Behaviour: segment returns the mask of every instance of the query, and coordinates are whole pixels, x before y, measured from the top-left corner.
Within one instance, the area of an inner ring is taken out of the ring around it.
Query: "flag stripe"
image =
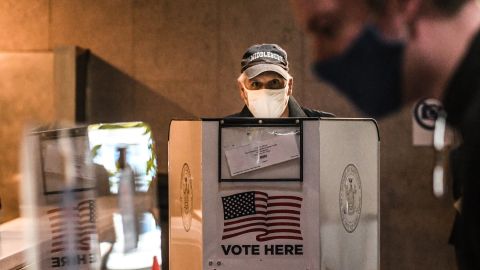
[[[268,215],[271,214],[284,213],[300,215],[300,211],[292,210],[287,210],[281,209],[283,210],[268,210],[266,214]]]
[[[300,208],[301,206],[301,204],[295,203],[288,203],[285,202],[281,203],[268,203],[267,207],[285,206],[288,206]]]
[[[300,227],[300,224],[298,223],[282,222],[278,222],[274,223],[267,223],[265,224],[269,227],[280,226],[287,226]]]
[[[257,226],[257,225],[260,226],[265,226],[265,223],[263,222],[256,222],[254,223],[250,223],[234,227],[226,228],[225,227],[224,232],[227,232],[240,229],[248,227]]]
[[[268,233],[282,233],[286,232],[293,233],[301,233],[301,231],[300,230],[288,229],[274,229],[272,230],[268,230]]]
[[[65,247],[60,247],[62,248],[56,248],[51,250],[53,254],[54,253],[59,252],[67,250]],[[77,250],[84,251],[89,251],[90,249],[90,247],[76,247]]]
[[[238,236],[246,233],[255,232],[264,232],[267,230],[264,228],[254,228],[256,229],[251,229],[242,231],[232,234],[228,235],[224,235],[222,238],[222,239],[226,239]]]
[[[95,213],[95,201],[91,200],[87,200],[78,203],[76,207],[68,208],[56,208],[48,210],[47,214],[50,221],[50,227],[52,235],[51,251],[52,253],[61,252],[67,250],[70,242],[74,245],[70,248],[80,251],[89,251],[91,247],[91,241],[97,237],[93,238],[91,236],[96,234]],[[73,232],[70,236],[69,234]]]
[[[261,237],[261,240],[258,241],[267,241],[281,239],[285,239],[298,240],[302,240],[304,239],[300,236],[294,236],[280,235],[282,236],[277,236]]]
[[[243,218],[235,221],[231,221],[225,222],[224,226],[232,225],[244,222],[256,220],[260,220],[264,221],[266,219],[265,216],[258,216],[260,217],[255,217]]]
[[[295,196],[271,196],[267,199],[271,200],[282,199],[290,199],[294,200],[303,201],[303,198]]]

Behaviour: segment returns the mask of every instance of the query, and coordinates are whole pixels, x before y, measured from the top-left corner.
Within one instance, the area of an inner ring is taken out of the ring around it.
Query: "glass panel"
[[[126,163],[130,166],[134,173],[135,183],[135,190],[138,192],[147,192],[150,184],[155,176],[157,166],[156,161],[151,130],[149,126],[142,122],[130,122],[126,123],[100,124],[90,125],[88,129],[91,150],[93,158],[93,162],[104,167],[108,173],[109,177],[109,189],[111,193],[118,194],[120,174],[119,173],[119,160],[121,151],[126,151]]]

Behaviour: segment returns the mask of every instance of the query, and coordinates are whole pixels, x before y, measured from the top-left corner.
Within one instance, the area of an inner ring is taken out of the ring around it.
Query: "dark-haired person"
[[[365,113],[375,117],[382,117],[395,111],[405,104],[421,98],[436,98],[443,101],[445,120],[460,133],[462,142],[450,155],[450,165],[454,183],[454,195],[458,212],[451,238],[456,250],[459,269],[480,269],[480,176],[478,168],[480,161],[480,3],[476,0],[387,0],[381,1],[329,0],[291,0],[300,22],[316,41],[316,57],[313,69],[319,77],[332,83]],[[352,5],[362,6],[353,17],[344,11]]]

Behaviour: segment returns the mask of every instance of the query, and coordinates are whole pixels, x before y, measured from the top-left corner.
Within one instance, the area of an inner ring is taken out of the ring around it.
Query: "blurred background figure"
[[[461,136],[461,145],[450,154],[451,171],[454,182],[453,193],[458,211],[450,241],[455,247],[459,269],[480,269],[480,214],[477,207],[480,203],[480,187],[475,167],[480,163],[480,158],[477,154],[480,150],[480,60],[480,6],[478,1],[468,0],[370,0],[360,1],[338,0],[291,0],[299,23],[314,39],[314,54],[313,69],[317,76],[333,84],[367,115],[381,118],[399,109],[404,105],[420,98],[433,97],[443,101],[445,111],[444,116],[449,124],[458,130]]]
[[[406,26],[401,25],[402,16],[397,8],[405,3],[390,1],[371,1],[327,0],[323,1],[309,0],[292,1],[300,24],[313,36],[315,60],[313,70],[316,75],[336,86],[365,113],[375,117],[379,117],[392,112],[400,108],[401,96],[400,92],[401,78],[401,63],[404,52],[404,41],[407,35]],[[367,99],[364,94],[367,91],[371,94]]]
[[[134,192],[135,194],[134,173],[127,161],[127,147],[118,147],[118,159],[117,161],[119,169],[118,207],[119,211],[119,216],[122,221],[117,224],[121,224],[121,228],[116,228],[117,239],[121,239],[120,243],[124,246],[120,249],[125,253],[132,251],[137,248],[138,234],[137,216],[135,207]]]
[[[161,234],[155,195],[156,187],[156,177],[157,166],[152,132],[148,124],[141,122],[123,122],[121,123],[97,124],[89,126],[89,140],[99,184],[97,188],[103,196],[100,200],[110,198],[114,200],[110,218],[113,222],[114,232],[114,239],[100,243],[110,248],[102,260],[102,268],[111,270],[124,269],[150,269],[154,256],[161,264],[161,246],[160,241]]]

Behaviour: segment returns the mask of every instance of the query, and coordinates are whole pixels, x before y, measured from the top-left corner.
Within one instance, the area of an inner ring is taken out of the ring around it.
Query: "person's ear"
[[[288,90],[287,94],[288,96],[292,95],[293,89],[293,78],[290,78],[288,81]]]
[[[248,107],[248,100],[247,95],[242,84],[239,82],[237,82],[238,87],[240,96],[241,98]]]
[[[415,38],[418,18],[422,10],[423,0],[396,0],[396,5],[398,9],[400,22],[401,23],[406,26],[407,33],[409,38]]]
[[[403,5],[402,10],[403,16],[406,22],[409,23],[415,20],[418,18],[423,2],[422,0],[403,0]]]

